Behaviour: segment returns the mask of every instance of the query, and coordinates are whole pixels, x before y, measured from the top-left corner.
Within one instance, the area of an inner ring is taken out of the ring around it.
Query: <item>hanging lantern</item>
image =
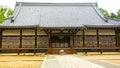
[[[65,29],[66,28],[61,28],[59,29],[63,31]]]
[[[62,35],[57,36],[60,38],[58,39],[63,39],[65,37]]]

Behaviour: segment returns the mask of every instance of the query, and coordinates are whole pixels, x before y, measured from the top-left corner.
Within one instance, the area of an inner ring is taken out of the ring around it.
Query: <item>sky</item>
[[[46,3],[44,2],[51,3],[83,3],[88,2],[86,3],[91,2],[97,2],[98,3],[98,7],[100,7],[107,10],[110,14],[112,12],[116,13],[120,8],[120,0],[0,0],[0,5],[6,5],[12,8],[13,10],[15,6],[16,1],[17,2],[39,2]]]

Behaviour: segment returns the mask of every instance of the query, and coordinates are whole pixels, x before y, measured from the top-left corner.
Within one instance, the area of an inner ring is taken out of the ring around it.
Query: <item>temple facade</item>
[[[43,52],[51,54],[59,54],[60,49],[65,50],[66,53],[71,54],[79,52],[84,52],[86,53],[92,51],[97,51],[101,53],[105,51],[119,51],[120,49],[120,20],[110,19],[106,19],[99,10],[98,7],[97,3],[38,3],[20,2],[16,2],[16,5],[13,13],[11,17],[6,19],[4,23],[2,24],[0,24],[0,52],[3,53],[9,53],[7,52],[14,53],[18,53],[18,54],[26,52],[32,52],[35,54],[41,52]]]

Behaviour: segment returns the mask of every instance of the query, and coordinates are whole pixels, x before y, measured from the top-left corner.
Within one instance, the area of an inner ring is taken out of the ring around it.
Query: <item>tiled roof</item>
[[[109,19],[108,22],[111,23],[118,25],[120,25],[120,19]]]
[[[111,21],[110,20],[106,21],[108,20],[102,15],[98,9],[97,4],[98,3],[37,3],[21,2],[17,2],[16,5],[14,12],[12,16],[14,17],[10,19],[7,19],[4,24],[0,25],[3,26],[7,25],[14,26],[33,26],[31,25],[42,27],[47,27],[45,28],[49,27],[50,28],[57,27],[55,28],[60,27],[77,27],[92,26],[90,27],[98,26],[103,27],[101,26],[107,27],[105,26],[109,27],[113,26],[118,27],[119,24],[120,26],[120,24],[111,23]],[[14,20],[14,22],[11,22],[11,20]]]

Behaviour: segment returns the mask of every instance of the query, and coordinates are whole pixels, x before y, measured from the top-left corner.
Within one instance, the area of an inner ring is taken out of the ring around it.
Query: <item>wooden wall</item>
[[[99,47],[103,46],[107,47],[108,46],[115,46],[116,44],[116,40],[115,35],[116,37],[115,32],[115,30],[106,30],[108,29],[104,30],[99,29],[98,31],[96,30],[90,29],[92,30],[89,29],[87,30],[82,31],[82,30],[77,32],[74,38],[75,40],[74,41],[75,45],[73,45],[77,48],[86,46],[84,47],[94,47],[101,46]]]
[[[2,48],[20,48],[18,47],[25,48],[47,48],[48,46],[48,37],[46,33],[47,32],[42,31],[38,29],[37,31],[34,29],[22,29],[22,32],[21,29],[16,29],[18,30],[13,29],[15,30],[3,30],[2,33]],[[81,30],[77,32],[74,36],[74,40],[72,43],[72,40],[70,39],[71,42],[70,42],[72,46],[72,44],[74,41],[74,46],[75,48],[84,47],[90,47],[105,46],[115,46],[116,42],[115,34],[115,30],[110,30],[110,29],[108,30],[98,29],[98,31],[95,29],[89,29],[85,30]],[[65,32],[67,32],[66,30]]]
[[[20,29],[22,30],[19,29],[15,30],[3,30],[2,35],[2,46],[0,47],[5,48],[44,48],[42,47],[47,48],[48,43],[48,39],[47,34],[43,31],[39,30],[35,31],[35,29]],[[36,42],[34,41],[37,40]]]

